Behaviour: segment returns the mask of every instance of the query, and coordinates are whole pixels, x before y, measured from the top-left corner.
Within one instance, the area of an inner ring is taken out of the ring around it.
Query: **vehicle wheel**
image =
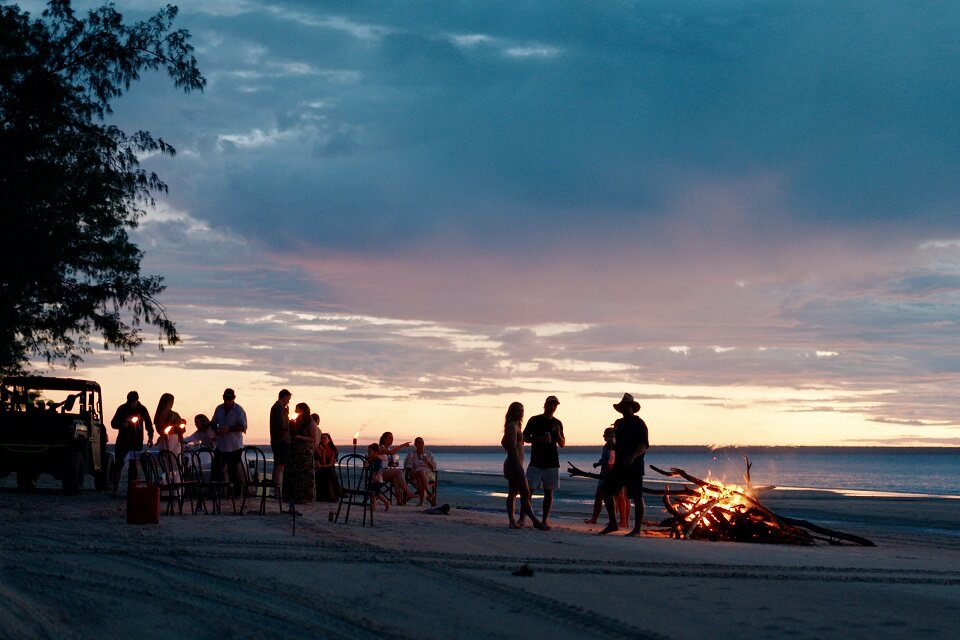
[[[114,465],[114,460],[113,455],[108,453],[105,458],[105,460],[101,467],[101,471],[95,475],[95,489],[99,491],[110,489]]]
[[[78,452],[73,452],[68,455],[67,462],[64,472],[62,483],[64,493],[70,495],[78,494],[83,487],[84,481],[84,472],[83,455]]]
[[[20,491],[30,491],[36,488],[36,477],[32,472],[26,471],[17,471],[17,486]]]

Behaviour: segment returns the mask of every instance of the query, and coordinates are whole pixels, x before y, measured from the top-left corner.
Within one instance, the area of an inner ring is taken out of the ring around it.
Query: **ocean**
[[[816,489],[854,495],[882,497],[927,497],[960,498],[960,448],[914,447],[744,447],[714,448],[702,446],[663,446],[651,448],[644,457],[648,467],[644,483],[651,485],[670,481],[648,468],[652,465],[665,469],[677,467],[704,479],[710,477],[729,483],[742,484],[746,467],[745,457],[751,461],[751,481],[756,486],[772,485],[782,490]],[[428,448],[434,455],[443,474],[471,474],[501,478],[504,453],[500,446],[436,446]],[[570,446],[560,450],[561,486],[568,476],[565,472],[569,463],[586,471],[594,471],[592,465],[599,459],[600,446]],[[272,453],[267,445],[258,445],[263,449],[272,464]],[[341,454],[351,452],[348,445],[341,448]]]
[[[852,494],[900,497],[915,495],[934,497],[960,497],[960,448],[828,447],[772,447],[714,448],[693,446],[651,447],[644,462],[663,468],[678,467],[697,477],[712,477],[729,483],[742,483],[746,467],[744,455],[751,460],[751,479],[754,485],[774,485],[781,489],[820,489]],[[500,475],[504,456],[501,447],[430,446],[442,471],[452,473],[472,473]],[[560,451],[561,471],[565,471],[568,462],[584,470],[592,471],[592,464],[599,459],[600,447],[565,447]],[[656,481],[663,477],[648,468],[645,480]]]

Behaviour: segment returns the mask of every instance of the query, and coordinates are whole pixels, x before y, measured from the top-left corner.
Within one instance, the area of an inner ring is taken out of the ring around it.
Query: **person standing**
[[[212,473],[212,477],[214,481],[222,480],[224,466],[226,466],[229,479],[234,484],[234,496],[238,495],[241,486],[240,475],[240,468],[243,444],[243,436],[247,429],[247,419],[244,409],[235,402],[236,395],[233,389],[227,387],[222,394],[223,403],[217,406],[213,414],[212,422],[216,436],[216,440]]]
[[[539,521],[533,512],[530,497],[530,492],[523,467],[524,458],[523,443],[523,435],[520,427],[523,418],[524,408],[520,402],[512,402],[508,407],[504,422],[504,431],[501,441],[501,445],[505,450],[506,458],[503,464],[503,474],[508,482],[508,491],[506,499],[506,507],[510,529],[517,529],[522,528],[522,523],[525,517],[529,516],[535,528],[545,530],[549,528]],[[521,513],[519,523],[515,517],[516,498],[519,494],[520,499]]]
[[[302,402],[296,405],[295,410],[297,414],[293,427],[291,451],[290,455],[292,495],[296,504],[312,503],[316,500],[314,452],[320,440],[319,431],[313,420],[309,406]]]
[[[285,388],[278,393],[278,398],[271,408],[269,420],[270,430],[270,444],[273,454],[273,479],[276,495],[282,498],[283,476],[285,467],[289,457],[292,439],[288,407],[292,396],[291,392]]]
[[[612,407],[623,415],[614,424],[615,435],[614,463],[601,487],[608,516],[608,525],[598,533],[604,535],[618,530],[615,508],[615,497],[625,486],[629,497],[633,500],[635,523],[633,528],[627,536],[640,536],[644,507],[642,496],[642,487],[644,471],[644,455],[649,446],[648,429],[646,423],[636,415],[641,406],[631,395],[625,392],[621,401]]]
[[[148,446],[152,446],[154,431],[149,412],[139,401],[139,395],[137,391],[130,391],[127,395],[127,401],[118,408],[111,422],[112,428],[118,430],[115,448],[115,460],[112,495],[117,496],[123,467],[128,453],[142,451],[144,440],[144,428],[149,435]]]
[[[543,525],[547,525],[552,506],[554,490],[559,487],[559,458],[558,447],[565,447],[565,440],[562,423],[554,415],[559,404],[557,397],[552,395],[547,397],[544,403],[544,412],[529,419],[523,431],[523,440],[531,444],[531,456],[526,475],[531,492],[542,487],[544,496],[541,520]]]

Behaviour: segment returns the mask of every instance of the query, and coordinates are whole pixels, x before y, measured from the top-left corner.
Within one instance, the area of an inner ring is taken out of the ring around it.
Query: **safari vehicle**
[[[106,451],[107,433],[104,427],[101,388],[96,382],[76,379],[33,376],[10,376],[0,380],[0,479],[12,472],[16,474],[18,487],[22,490],[33,489],[40,473],[50,474],[61,481],[64,494],[77,494],[83,487],[86,474],[93,475],[96,490],[108,488],[114,457]]]

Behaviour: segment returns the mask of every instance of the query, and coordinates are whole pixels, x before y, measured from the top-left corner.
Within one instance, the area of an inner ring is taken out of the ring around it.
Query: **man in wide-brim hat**
[[[624,393],[622,400],[612,406],[623,416],[614,422],[615,438],[615,461],[601,487],[609,520],[607,525],[599,534],[607,534],[619,529],[616,517],[614,498],[625,486],[634,504],[635,524],[627,536],[636,536],[640,534],[644,509],[642,497],[642,485],[644,470],[644,453],[649,448],[648,429],[644,421],[636,415],[641,405],[628,393]]]

